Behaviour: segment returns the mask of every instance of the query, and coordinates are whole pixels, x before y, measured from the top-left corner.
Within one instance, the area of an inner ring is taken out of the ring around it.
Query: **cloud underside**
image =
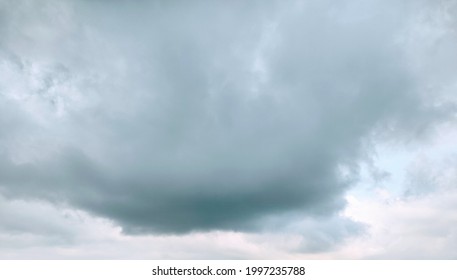
[[[115,221],[127,233],[179,233],[216,230],[256,231],[271,227],[268,221],[298,216],[331,218],[345,206],[344,195],[356,178],[359,161],[370,157],[372,143],[379,138],[411,140],[422,137],[437,123],[450,118],[455,110],[448,96],[457,65],[450,46],[456,42],[455,33],[449,32],[455,8],[447,2],[409,1],[341,1],[220,2],[203,3],[146,1],[133,5],[123,1],[44,1],[44,5],[26,1],[1,1],[0,8],[0,192],[6,198],[41,200],[67,205]],[[438,10],[448,14],[447,21],[423,20],[435,16]],[[442,71],[429,76],[429,67]],[[423,42],[420,48],[410,42]],[[341,168],[349,171],[343,176]]]

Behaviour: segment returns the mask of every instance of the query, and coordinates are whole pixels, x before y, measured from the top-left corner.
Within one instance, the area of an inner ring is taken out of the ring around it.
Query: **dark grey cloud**
[[[367,156],[373,135],[419,135],[437,121],[447,118],[453,109],[437,97],[426,94],[408,55],[409,45],[403,42],[409,35],[410,26],[419,12],[438,8],[429,2],[395,1],[249,1],[143,1],[135,4],[125,1],[47,1],[40,6],[30,1],[3,1],[1,7],[2,22],[0,97],[0,192],[7,197],[37,198],[70,205],[113,220],[129,233],[206,231],[215,229],[250,230],[260,229],[269,217],[300,214],[317,218],[331,216],[344,206],[344,194],[351,184],[338,173],[342,165],[356,171],[357,161]]]

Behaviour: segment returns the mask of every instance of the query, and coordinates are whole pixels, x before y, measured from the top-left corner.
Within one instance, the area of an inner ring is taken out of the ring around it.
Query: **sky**
[[[255,1],[73,0],[0,0],[0,259],[457,259],[457,228],[457,0],[277,0]]]

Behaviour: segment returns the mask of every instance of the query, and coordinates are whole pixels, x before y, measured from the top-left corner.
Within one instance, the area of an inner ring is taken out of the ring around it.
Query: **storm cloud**
[[[456,43],[455,32],[448,32],[455,20],[455,1],[186,1],[57,1],[0,1],[0,194],[10,199],[37,199],[70,206],[115,221],[127,233],[180,233],[217,230],[253,231],[265,229],[271,219],[300,216],[330,219],[345,206],[344,195],[358,176],[358,161],[369,158],[375,137],[413,139],[423,137],[435,123],[446,120],[455,113],[454,103],[446,95],[448,88],[435,88],[432,81],[424,80],[426,60],[418,60],[414,42],[430,42],[418,51],[450,55],[452,42]],[[446,62],[433,65],[449,75],[440,75],[448,85],[455,77],[455,54]],[[418,22],[433,31],[430,36],[416,26]],[[448,19],[436,21],[437,10]],[[352,229],[358,233],[357,225],[340,225]]]

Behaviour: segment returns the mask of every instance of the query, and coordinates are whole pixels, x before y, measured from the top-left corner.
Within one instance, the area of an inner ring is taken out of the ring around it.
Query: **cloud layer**
[[[313,250],[313,244],[303,245],[308,251],[324,249],[346,237],[361,232],[362,226],[336,215],[346,206],[345,195],[357,178],[359,160],[369,160],[374,142],[389,139],[405,141],[426,136],[437,123],[448,120],[455,114],[453,92],[456,88],[457,59],[452,47],[457,40],[455,33],[455,2],[451,1],[234,1],[199,1],[195,2],[141,1],[134,5],[126,1],[21,1],[0,1],[0,193],[5,199],[40,200],[85,211],[111,220],[129,234],[158,233],[181,233],[217,230],[253,231],[270,230],[278,223],[298,223],[303,219],[331,220],[335,241],[326,241]],[[307,227],[319,228],[312,220]]]

